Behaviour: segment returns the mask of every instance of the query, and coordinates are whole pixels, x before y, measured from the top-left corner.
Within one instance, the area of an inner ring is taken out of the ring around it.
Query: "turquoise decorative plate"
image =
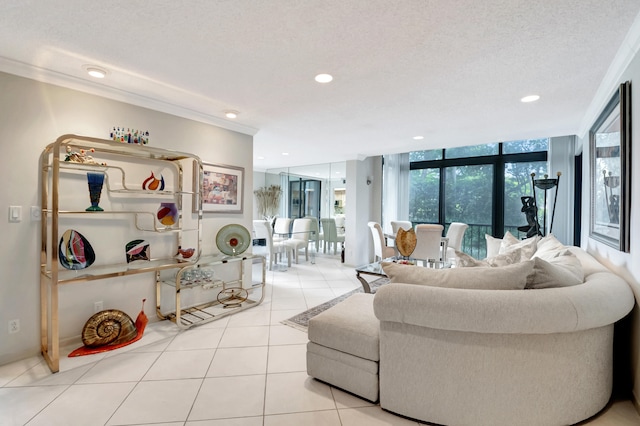
[[[231,256],[235,256],[240,254],[247,250],[251,242],[251,237],[249,231],[241,225],[237,224],[229,224],[220,229],[216,237],[216,244],[219,250],[223,253]]]

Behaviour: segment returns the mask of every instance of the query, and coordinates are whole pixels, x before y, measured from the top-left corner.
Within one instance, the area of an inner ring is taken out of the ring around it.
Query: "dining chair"
[[[390,221],[393,235],[397,235],[398,230],[402,228],[406,231],[407,231],[413,228],[412,222],[408,221]]]
[[[305,259],[309,261],[309,247],[310,233],[312,224],[312,220],[308,218],[297,218],[293,220],[292,230],[290,238],[284,242],[292,251],[296,264],[299,264],[299,250],[304,247],[305,253]]]
[[[446,256],[444,259],[450,258],[452,259],[456,257],[455,252],[456,250],[461,251],[461,248],[464,235],[468,227],[468,224],[457,222],[452,222],[449,226],[446,235],[448,239],[448,244]]]
[[[442,235],[444,227],[438,224],[418,224],[415,228],[417,243],[415,248],[411,256],[412,258],[426,260],[442,260],[441,249]]]
[[[311,225],[309,237],[310,241],[315,244],[315,251],[318,252],[319,250],[319,244],[321,237],[319,230],[319,222],[317,217],[313,216],[305,216],[305,218],[311,220]]]
[[[278,217],[275,221],[273,228],[273,238],[274,242],[280,242],[285,241],[289,239],[289,234],[291,227],[291,218],[284,218]]]
[[[333,245],[334,256],[337,252],[337,243],[344,244],[345,239],[345,235],[338,235],[335,220],[332,218],[321,218],[322,231],[323,237],[323,252],[326,253],[327,251],[327,247],[329,247],[329,252],[331,249],[331,245]]]
[[[265,220],[253,220],[253,227],[255,238],[260,239],[265,239],[266,243],[266,248],[269,260],[268,262],[269,266],[269,270],[273,270],[273,265],[278,262],[278,256],[286,255],[287,259],[287,263],[290,268],[292,255],[291,248],[282,242],[274,242],[273,240],[272,227],[270,222]]]
[[[369,227],[373,238],[374,246],[375,259],[376,261],[385,259],[396,255],[396,251],[394,247],[387,246],[385,240],[383,232],[381,227],[379,223],[375,222],[368,222]]]

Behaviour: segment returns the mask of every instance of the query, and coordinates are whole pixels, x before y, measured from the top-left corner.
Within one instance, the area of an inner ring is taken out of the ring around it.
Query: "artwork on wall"
[[[243,196],[244,174],[244,168],[240,167],[224,165],[219,165],[203,162],[203,167],[202,208],[203,212],[239,213],[243,213]]]
[[[590,168],[591,190],[590,215],[590,237],[621,251],[629,252],[630,240],[629,226],[630,222],[631,144],[631,82],[624,82],[613,96],[592,127],[590,133]]]

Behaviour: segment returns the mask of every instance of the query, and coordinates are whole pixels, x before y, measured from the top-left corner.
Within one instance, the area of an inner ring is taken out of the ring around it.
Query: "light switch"
[[[22,206],[10,206],[9,209],[9,222],[20,222],[22,218]]]

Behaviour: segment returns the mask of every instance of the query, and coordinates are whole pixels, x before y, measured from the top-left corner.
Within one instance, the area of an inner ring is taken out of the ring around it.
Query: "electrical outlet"
[[[13,319],[15,320],[10,320],[8,324],[8,329],[10,334],[16,333],[20,331],[20,323],[19,319]]]
[[[33,221],[40,221],[41,219],[41,211],[40,207],[36,206],[31,206],[30,212],[32,222]]]
[[[94,303],[94,313],[95,313],[99,312],[103,310],[103,301],[97,301],[95,302]]]

